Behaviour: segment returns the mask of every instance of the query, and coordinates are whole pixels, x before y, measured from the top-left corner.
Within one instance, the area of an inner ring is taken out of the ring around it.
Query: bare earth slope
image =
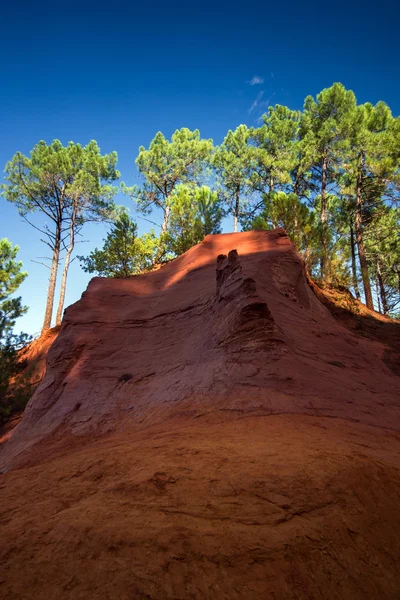
[[[28,406],[23,419],[0,452],[0,593],[12,598],[116,598],[120,599],[253,598],[396,598],[400,596],[400,384],[395,324],[380,321],[380,336],[362,335],[336,318],[308,287],[301,260],[283,231],[214,235],[159,271],[126,280],[93,279],[80,301],[67,309],[59,334],[48,354],[46,375]],[[391,330],[386,344],[383,326]]]

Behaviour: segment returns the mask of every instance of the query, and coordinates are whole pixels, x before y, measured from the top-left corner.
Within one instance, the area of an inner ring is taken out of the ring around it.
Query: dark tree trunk
[[[355,230],[360,266],[363,283],[366,306],[372,310],[374,309],[371,288],[368,265],[366,257],[364,242],[363,238],[362,215],[363,202],[362,195],[362,157],[360,157],[360,161],[359,172],[357,177],[356,196]]]
[[[383,279],[381,265],[379,259],[376,261],[377,278],[379,286],[379,293],[382,305],[383,313],[383,314],[387,314],[389,309],[388,308],[386,292]]]
[[[297,208],[296,207],[294,214],[293,228],[294,238],[294,242],[298,250],[300,251],[301,239],[301,232],[299,227],[298,220]]]
[[[296,172],[295,179],[293,188],[293,192],[298,198],[299,193],[300,181],[297,173]]]
[[[376,288],[376,294],[378,306],[378,312],[381,313],[382,313],[381,304],[380,300],[379,289],[378,281],[377,278],[375,282]]]
[[[328,165],[327,157],[327,153],[326,148],[324,150],[322,166],[321,191],[321,207],[320,211],[321,227],[321,239],[322,253],[320,263],[321,278],[325,278],[328,256],[326,223],[327,217],[327,163]]]
[[[351,251],[352,273],[353,285],[357,299],[360,300],[360,294],[358,284],[356,264],[355,243],[354,232],[353,227],[354,226],[350,225],[350,235]]]

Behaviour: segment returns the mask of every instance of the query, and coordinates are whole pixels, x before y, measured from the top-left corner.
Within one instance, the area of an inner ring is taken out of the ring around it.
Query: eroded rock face
[[[395,326],[368,313],[358,318],[369,320],[365,330],[351,319],[351,327],[344,327],[341,313],[336,319],[309,288],[301,260],[283,231],[214,235],[157,272],[121,280],[93,279],[80,301],[68,308],[59,335],[48,353],[46,374],[20,423],[0,451],[0,462],[6,474],[0,475],[0,590],[3,597],[23,600],[39,598],[149,600],[253,600],[257,598],[335,600],[393,599],[399,597],[400,529],[400,380],[393,365],[398,361]],[[368,337],[376,320],[380,335]],[[390,324],[390,336],[382,335]]]
[[[240,258],[236,249],[229,251],[228,256],[220,255],[217,259],[217,295],[216,322],[215,333],[219,339],[219,343],[229,355],[235,353],[240,355],[239,364],[243,361],[245,354],[249,351],[269,352],[283,342],[283,335],[278,329],[267,304],[258,293],[255,278],[247,277],[243,271]]]
[[[340,325],[314,295],[307,284],[302,262],[284,232],[279,230],[272,232],[255,232],[209,236],[200,244],[159,271],[124,279],[93,279],[81,300],[68,308],[58,337],[48,354],[46,375],[28,406],[23,420],[2,450],[0,460],[3,470],[26,460],[26,450],[39,442],[45,443],[61,428],[80,438],[112,432],[124,427],[142,428],[171,418],[234,410],[249,414],[300,413],[348,418],[377,426],[398,427],[399,407],[394,400],[399,390],[399,380],[381,359],[385,349],[380,345],[357,336]]]

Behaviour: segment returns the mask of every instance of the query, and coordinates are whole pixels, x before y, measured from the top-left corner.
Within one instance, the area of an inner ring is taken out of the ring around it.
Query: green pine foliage
[[[12,297],[27,276],[26,272],[22,271],[22,262],[16,260],[19,249],[18,245],[13,247],[11,242],[6,238],[0,240],[0,342],[9,336],[13,329],[17,318],[23,315],[28,309],[22,305],[21,297]]]
[[[171,200],[171,211],[169,228],[165,238],[167,250],[176,256],[185,252],[189,249],[203,240],[206,235],[221,232],[221,221],[223,216],[222,203],[217,193],[206,186],[194,189],[185,185],[179,185]]]
[[[365,232],[366,253],[375,285],[377,304],[377,308],[384,314],[398,315],[400,311],[400,245],[399,241],[400,223],[400,209],[382,204],[375,208]]]
[[[337,82],[313,97],[307,95],[302,111],[279,105],[269,107],[259,126],[250,128],[245,123],[228,132],[220,146],[214,146],[212,140],[201,138],[199,130],[177,129],[169,140],[159,131],[147,147],[141,146],[135,162],[143,183],[132,187],[122,184],[121,189],[133,199],[139,217],[161,228],[158,236],[153,230],[138,238],[135,223],[126,215],[120,215],[111,201],[116,190],[111,184],[118,176],[115,153],[102,156],[95,141],[84,147],[71,143],[65,149],[58,140],[49,146],[42,142],[36,145],[29,159],[18,152],[6,167],[5,197],[15,204],[24,219],[33,211],[40,211],[49,221],[42,231],[52,251],[52,271],[45,323],[50,323],[57,268],[64,249],[63,289],[76,234],[86,220],[112,219],[113,225],[102,249],[96,249],[87,257],[80,257],[82,266],[86,271],[106,276],[128,276],[140,273],[181,254],[202,240],[206,234],[220,232],[228,215],[233,216],[233,230],[284,228],[303,257],[311,277],[336,285],[346,285],[368,306],[391,316],[400,313],[399,211],[400,207],[400,117],[394,117],[385,102],[358,104],[353,92]],[[63,297],[61,293],[57,321],[61,318]]]
[[[304,258],[309,272],[317,264],[319,256],[318,230],[315,223],[315,214],[304,204],[300,202],[296,194],[292,192],[287,194],[282,191],[265,194],[263,210],[243,227],[247,230],[269,230],[279,228],[285,228],[288,235]]]
[[[146,215],[150,214],[155,208],[162,212],[161,239],[167,231],[171,208],[171,198],[179,184],[196,185],[199,181],[209,161],[213,147],[213,141],[209,139],[202,139],[199,130],[192,131],[187,128],[183,128],[174,132],[169,142],[162,133],[158,132],[147,149],[141,145],[136,162],[137,167],[144,180],[143,185],[130,187],[123,185],[123,189],[132,197],[139,212]]]
[[[362,298],[370,309],[375,307],[388,314],[396,314],[400,301],[400,289],[398,283],[398,270],[399,226],[395,216],[399,207],[400,169],[400,117],[394,118],[386,103],[357,105],[355,94],[337,83],[314,97],[306,97],[303,111],[298,113],[282,106],[270,107],[261,127],[253,129],[248,144],[254,148],[251,179],[253,188],[258,194],[242,214],[241,221],[244,228],[270,228],[284,226],[304,258],[311,275],[331,283],[349,286],[358,298]],[[379,261],[372,251],[370,240],[373,236],[375,245],[381,247]],[[294,234],[295,222],[300,233]]]
[[[234,131],[229,131],[221,146],[217,147],[215,150],[212,163],[218,177],[220,183],[223,196],[228,212],[233,215],[234,233],[238,228],[238,220],[246,214],[249,197],[253,189],[251,182],[253,159],[253,150],[249,143],[250,139],[250,131],[246,125],[241,125]]]
[[[13,412],[23,409],[30,396],[30,386],[21,381],[18,386],[10,386],[11,380],[21,371],[21,365],[18,360],[18,352],[31,339],[27,335],[22,333],[18,335],[14,333],[14,327],[17,319],[27,311],[27,307],[23,306],[21,297],[14,297],[15,293],[28,274],[22,270],[22,263],[17,260],[18,246],[13,246],[7,238],[0,240],[0,422],[7,419]]]
[[[137,238],[137,225],[130,218],[126,212],[121,212],[113,224],[106,238],[103,248],[92,251],[88,257],[78,256],[84,271],[106,277],[126,277],[146,271],[154,265],[155,257],[159,247],[159,241],[153,230]]]
[[[50,252],[50,274],[43,328],[44,332],[51,326],[58,271],[62,249],[66,248],[57,319],[57,325],[60,321],[63,309],[68,270],[77,235],[87,221],[106,221],[115,209],[112,200],[117,190],[111,183],[120,177],[116,168],[117,156],[115,152],[102,155],[96,141],[92,140],[85,146],[72,142],[65,146],[58,140],[54,140],[51,144],[41,141],[34,146],[29,157],[18,151],[5,168],[5,183],[0,186],[4,197],[16,206],[20,215],[41,234],[41,241],[45,243]],[[45,224],[32,223],[31,213],[38,213]]]

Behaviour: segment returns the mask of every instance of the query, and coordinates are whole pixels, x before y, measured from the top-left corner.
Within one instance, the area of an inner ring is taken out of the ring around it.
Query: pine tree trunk
[[[50,276],[49,281],[49,286],[47,296],[45,314],[44,320],[42,328],[42,334],[46,332],[51,326],[55,292],[58,269],[59,264],[59,260],[61,241],[61,231],[60,227],[57,227],[52,260]]]
[[[362,185],[362,157],[361,157],[358,176],[357,177],[356,200],[355,227],[356,240],[363,283],[366,307],[372,310],[374,309],[371,288],[368,265],[366,257],[363,235],[362,220],[362,211],[363,205],[361,183]]]
[[[306,247],[304,251],[304,260],[306,267],[307,274],[308,273],[310,273],[311,267],[311,252],[310,248]]]
[[[269,184],[269,188],[270,194],[274,192],[274,180],[272,176],[270,176]]]
[[[167,231],[169,222],[170,211],[169,196],[166,199],[166,204],[164,210],[164,215],[163,222],[161,228],[161,233],[160,237],[162,238]],[[154,264],[158,264],[160,261],[164,253],[164,244],[161,242],[159,246],[158,252],[157,252],[154,260]]]
[[[322,254],[320,264],[321,278],[324,278],[326,274],[327,257],[328,253],[327,248],[326,229],[327,211],[327,152],[325,147],[324,150],[322,168],[321,193],[321,208],[320,212],[321,226],[321,236]]]
[[[360,300],[360,294],[358,285],[357,274],[356,264],[355,243],[353,226],[351,224],[350,226],[350,233],[351,253],[352,271],[353,285],[357,299]]]
[[[293,189],[293,193],[298,197],[299,193],[300,183],[299,173],[297,172],[296,171],[295,178]]]
[[[380,297],[382,305],[383,313],[385,316],[388,312],[388,308],[386,292],[384,285],[382,273],[381,266],[379,259],[378,259],[376,263],[377,273],[377,281],[378,279]]]
[[[167,231],[169,220],[170,212],[169,197],[167,197],[166,201],[166,205],[164,211],[164,215],[163,222],[161,228],[161,235],[165,234]]]
[[[238,192],[236,192],[235,204],[234,213],[234,232],[236,233],[238,230],[238,225],[239,207],[239,203],[240,193]]]
[[[376,294],[378,306],[378,312],[381,313],[382,313],[381,304],[380,300],[379,289],[378,281],[377,279],[375,283],[376,287]]]
[[[129,268],[128,249],[128,228],[124,227],[123,245],[122,252],[122,257],[121,259],[123,276],[127,277],[131,275],[133,273],[131,273]]]
[[[62,318],[65,299],[67,277],[70,263],[71,256],[74,248],[75,238],[75,213],[71,219],[70,230],[70,239],[68,248],[66,253],[61,283],[60,295],[56,318],[56,326],[60,325]]]
[[[296,246],[296,247],[300,252],[301,237],[301,233],[298,222],[298,218],[297,209],[295,209],[294,218],[293,230],[294,236],[294,242]]]

